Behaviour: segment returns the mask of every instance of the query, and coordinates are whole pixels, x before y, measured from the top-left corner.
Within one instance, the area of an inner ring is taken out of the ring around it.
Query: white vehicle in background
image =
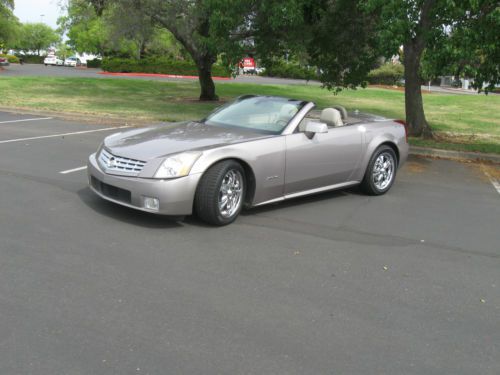
[[[68,57],[64,62],[64,66],[73,67],[81,66],[82,65],[81,61],[78,57],[74,56],[70,57]]]
[[[44,60],[45,67],[46,66],[50,65],[59,66],[63,66],[64,62],[63,60],[54,55],[48,55]]]

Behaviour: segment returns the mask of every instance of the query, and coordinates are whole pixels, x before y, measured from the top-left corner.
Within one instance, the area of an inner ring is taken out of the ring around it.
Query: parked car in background
[[[89,157],[88,170],[90,188],[102,198],[135,209],[158,214],[180,216],[195,213],[203,220],[214,225],[224,225],[233,222],[243,208],[278,202],[306,195],[358,185],[369,195],[382,195],[390,189],[395,179],[397,170],[406,161],[409,147],[404,122],[356,112],[350,114],[341,106],[317,110],[313,102],[277,97],[255,96],[242,96],[235,101],[217,109],[205,119],[125,131],[106,137],[97,151]]]
[[[74,56],[70,57],[68,57],[64,62],[64,66],[75,67],[80,66],[82,65],[81,61],[78,57]]]
[[[45,67],[46,66],[50,65],[57,66],[62,66],[64,65],[64,61],[56,56],[54,55],[48,55],[44,60]]]
[[[5,57],[0,57],[0,66],[6,66],[10,65],[10,64],[7,58]]]
[[[255,74],[259,74],[264,73],[265,69],[264,67],[256,67],[255,70]]]

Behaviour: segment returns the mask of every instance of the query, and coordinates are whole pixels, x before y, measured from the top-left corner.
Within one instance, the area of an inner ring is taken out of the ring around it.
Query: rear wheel
[[[380,146],[373,154],[368,165],[364,178],[361,184],[361,188],[367,195],[381,195],[386,193],[391,187],[395,179],[397,167],[397,159],[394,150],[388,146]]]
[[[246,189],[246,181],[244,171],[242,167],[238,162],[231,160],[227,160],[216,164],[206,171],[201,180],[198,186],[195,197],[195,211],[200,219],[210,224],[220,226],[232,223],[237,217],[241,211],[243,206]]]

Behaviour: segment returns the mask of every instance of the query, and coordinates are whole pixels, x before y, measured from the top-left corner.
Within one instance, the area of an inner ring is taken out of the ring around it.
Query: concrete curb
[[[448,150],[420,147],[414,146],[410,146],[410,155],[420,156],[421,157],[438,158],[456,160],[480,161],[484,161],[496,164],[500,164],[500,155],[496,154],[485,153],[471,152],[467,152]]]

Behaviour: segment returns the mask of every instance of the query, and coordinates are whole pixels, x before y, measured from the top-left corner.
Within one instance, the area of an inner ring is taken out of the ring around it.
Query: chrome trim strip
[[[342,188],[349,186],[355,185],[359,183],[358,181],[350,181],[342,183],[327,186],[308,190],[300,192],[285,195],[284,197],[285,199],[289,199],[298,197],[327,191]]]
[[[278,198],[262,202],[255,205],[252,207],[256,207],[268,204],[280,202],[284,201],[285,199],[284,197],[280,197]]]
[[[266,201],[253,205],[253,207],[263,206],[268,204],[281,202],[286,200],[295,198],[308,195],[339,189],[359,184],[359,181],[350,181],[341,183],[304,191],[299,192],[285,195],[271,200]]]

